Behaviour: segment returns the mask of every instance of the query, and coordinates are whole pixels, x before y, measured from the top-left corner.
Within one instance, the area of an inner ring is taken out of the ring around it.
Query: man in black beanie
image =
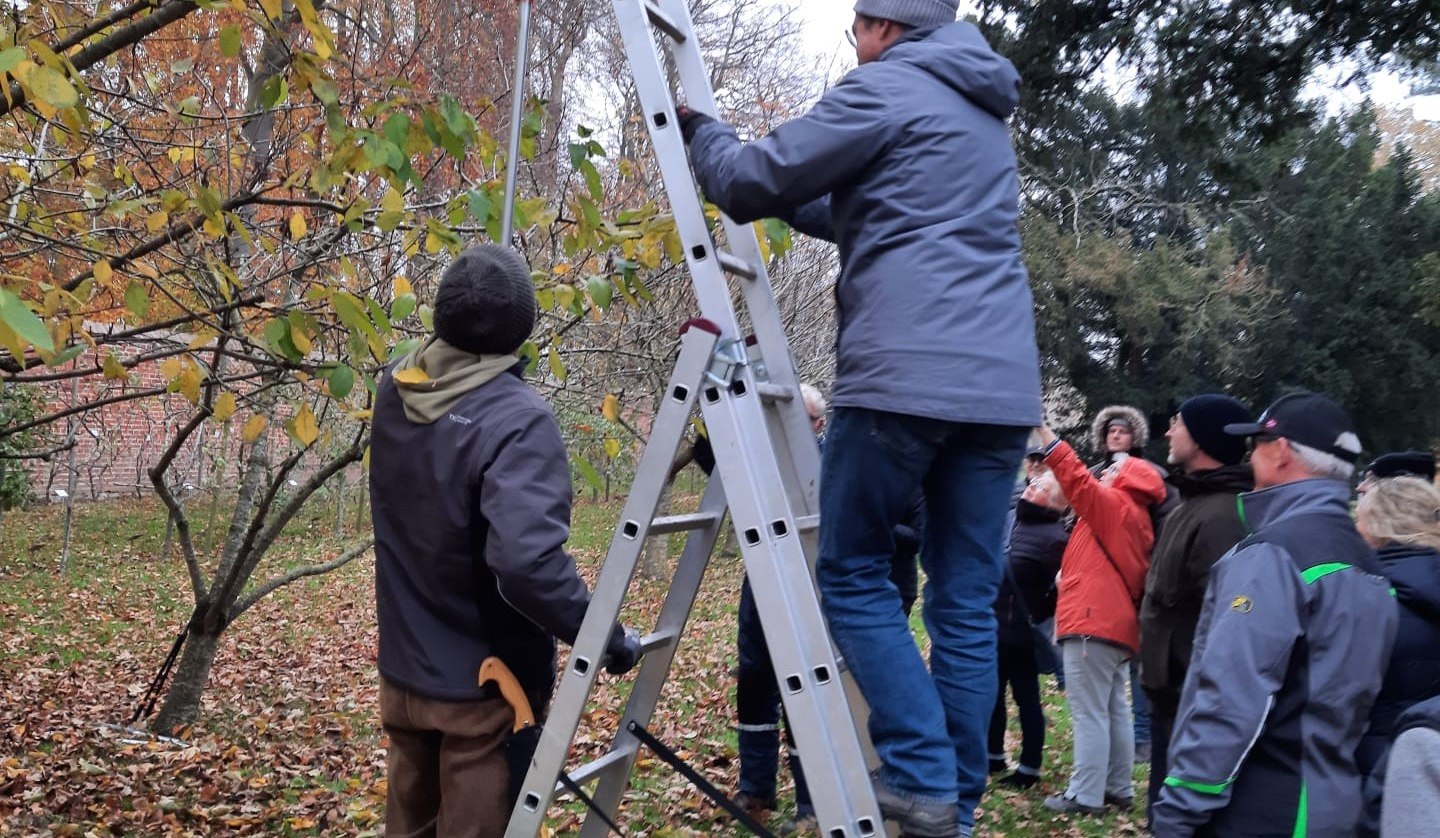
[[[1253,489],[1253,475],[1244,461],[1246,440],[1224,433],[1225,424],[1253,422],[1253,414],[1239,401],[1221,394],[1204,394],[1187,399],[1173,418],[1166,436],[1169,446],[1168,462],[1175,468],[1166,480],[1178,489],[1182,501],[1167,517],[1154,549],[1141,610],[1141,683],[1151,703],[1151,765],[1148,804],[1154,806],[1167,774],[1167,752],[1192,651],[1195,634],[1212,565],[1247,534],[1237,511],[1236,496]]]
[[[372,424],[370,483],[375,537],[381,717],[389,741],[386,834],[392,836],[501,836],[513,805],[511,766],[528,763],[528,756],[505,752],[514,714],[494,685],[476,686],[480,664],[497,656],[515,673],[537,713],[543,715],[555,677],[556,638],[573,645],[589,603],[589,593],[564,549],[570,521],[571,486],[567,453],[551,409],[521,377],[524,364],[515,354],[534,328],[537,306],[530,273],[522,257],[507,248],[487,244],[466,250],[444,271],[434,302],[435,335],[386,371],[379,383]],[[606,667],[615,675],[632,668],[640,653],[637,637],[616,625],[610,640]]]

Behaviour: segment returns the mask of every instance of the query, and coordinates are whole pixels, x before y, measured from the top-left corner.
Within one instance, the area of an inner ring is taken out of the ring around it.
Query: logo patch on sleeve
[[[1230,604],[1230,610],[1248,614],[1253,608],[1253,601],[1248,596],[1242,595],[1237,595],[1232,600]]]

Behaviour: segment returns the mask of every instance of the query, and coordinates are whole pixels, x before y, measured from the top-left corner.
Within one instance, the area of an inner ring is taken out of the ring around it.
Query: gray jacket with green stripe
[[[1280,485],[1240,496],[1242,517],[1252,533],[1216,563],[1208,587],[1169,754],[1169,776],[1152,816],[1155,836],[1352,836],[1361,805],[1361,779],[1353,757],[1387,665],[1397,620],[1396,607],[1373,552],[1359,537],[1349,514],[1349,488],[1339,480],[1311,479]]]

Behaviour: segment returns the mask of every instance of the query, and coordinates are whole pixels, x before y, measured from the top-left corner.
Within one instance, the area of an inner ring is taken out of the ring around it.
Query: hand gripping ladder
[[[702,315],[683,330],[679,358],[660,405],[630,493],[506,833],[507,838],[534,838],[556,793],[595,781],[591,807],[613,821],[641,745],[664,748],[647,731],[727,509],[734,521],[789,721],[813,797],[821,833],[830,838],[864,838],[884,831],[867,769],[868,742],[851,707],[863,715],[863,703],[841,673],[822,615],[811,572],[818,531],[818,449],[799,390],[794,364],[753,227],[722,219],[729,251],[715,247],[691,172],[652,27],[664,35],[691,108],[713,115],[714,99],[685,0],[614,0],[614,7]],[[687,539],[654,631],[641,638],[645,654],[609,752],[595,761],[567,773],[565,763],[647,536],[683,531]],[[696,513],[655,518],[668,472],[695,406],[699,405],[718,463]],[[744,341],[726,274],[738,282],[754,337]],[[601,817],[586,817],[581,836],[604,836],[609,828]]]

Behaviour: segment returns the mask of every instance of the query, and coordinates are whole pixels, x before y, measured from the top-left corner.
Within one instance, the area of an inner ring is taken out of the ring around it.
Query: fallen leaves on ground
[[[77,538],[69,576],[56,575],[61,507],[6,514],[0,544],[0,835],[383,835],[385,756],[378,715],[372,560],[362,559],[334,573],[284,588],[257,606],[228,631],[208,684],[199,722],[176,739],[158,739],[124,727],[193,605],[179,556],[159,559],[164,516],[150,501],[77,506]],[[720,556],[714,560],[650,729],[721,789],[734,791],[738,767],[733,726],[735,612],[742,572],[738,558]],[[1039,805],[1044,795],[1062,789],[1069,737],[1061,700],[1053,694],[1046,697],[1053,727],[1044,784],[1028,792],[991,791],[977,822],[977,836],[1089,836],[1142,834],[1132,815],[1100,819],[1058,818]],[[634,837],[741,834],[725,815],[658,759],[643,751],[618,819]],[[603,675],[569,762],[572,767],[605,753],[622,710],[630,681]],[[592,585],[620,507],[616,503],[577,506],[572,549]],[[332,506],[289,529],[275,560],[323,548],[336,518]],[[637,626],[653,625],[666,589],[666,580],[637,579],[624,620]],[[550,835],[575,835],[584,809],[568,799],[551,809]],[[781,767],[781,809],[769,821],[773,830],[792,814],[793,785]]]

